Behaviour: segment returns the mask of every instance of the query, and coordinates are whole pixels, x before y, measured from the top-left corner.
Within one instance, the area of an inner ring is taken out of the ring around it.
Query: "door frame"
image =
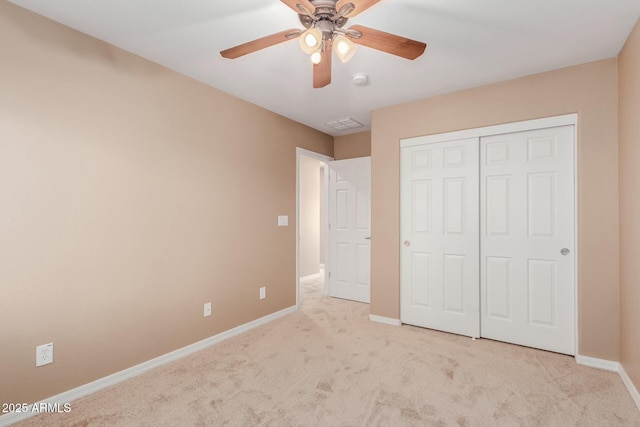
[[[296,146],[296,216],[295,220],[296,228],[296,267],[295,271],[296,295],[296,309],[300,308],[300,279],[299,275],[300,267],[300,202],[300,157],[302,156],[315,159],[326,164],[335,158],[325,155],[302,148]],[[325,215],[326,225],[324,238],[328,239],[329,206],[328,199],[329,193],[328,182],[328,168],[325,168],[324,183],[323,189],[325,198]],[[328,265],[328,248],[326,244],[324,249],[325,271],[327,271]],[[323,288],[323,292],[327,293],[328,285],[328,280],[325,274]]]
[[[579,282],[579,264],[580,260],[579,253],[579,217],[578,206],[579,182],[578,178],[580,153],[578,141],[578,113],[563,115],[483,127],[424,136],[400,139],[400,148],[468,138],[479,138],[496,135],[570,125],[574,126],[573,142],[574,146],[573,172],[574,176],[574,246],[575,250],[574,275],[574,332],[575,358],[579,358]],[[397,247],[400,254],[401,248],[400,240]],[[399,290],[402,292],[402,285]]]

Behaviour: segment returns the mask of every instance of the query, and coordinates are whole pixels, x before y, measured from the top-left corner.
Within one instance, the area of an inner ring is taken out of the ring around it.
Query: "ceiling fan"
[[[324,87],[331,83],[331,69],[332,49],[343,63],[352,58],[357,48],[355,44],[364,46],[412,60],[422,55],[426,47],[425,43],[359,25],[343,29],[348,20],[382,0],[280,0],[299,15],[299,20],[306,30],[290,29],[245,43],[220,52],[222,57],[232,59],[299,37],[302,50],[311,56],[313,67],[313,88]]]

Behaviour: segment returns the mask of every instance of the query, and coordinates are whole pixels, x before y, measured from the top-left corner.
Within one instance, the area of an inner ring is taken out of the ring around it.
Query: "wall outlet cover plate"
[[[42,366],[53,362],[53,342],[48,344],[40,345],[36,347],[36,367]]]

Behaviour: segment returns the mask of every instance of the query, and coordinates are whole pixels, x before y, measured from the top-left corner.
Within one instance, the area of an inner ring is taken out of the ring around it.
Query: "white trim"
[[[613,372],[619,372],[620,366],[619,362],[602,359],[585,356],[580,355],[576,353],[575,359],[576,363],[581,365]]]
[[[585,356],[577,354],[575,357],[576,363],[593,368],[601,369],[618,373],[622,381],[629,393],[636,406],[640,411],[640,393],[631,380],[624,369],[624,367],[619,362]]]
[[[619,374],[623,382],[630,394],[638,409],[640,410],[640,394],[629,377],[621,364],[620,365]]]
[[[580,259],[579,230],[579,217],[578,213],[579,203],[578,199],[580,186],[578,170],[579,164],[578,124],[578,118],[576,114],[576,121],[573,127],[573,142],[574,146],[573,150],[574,160],[573,168],[574,178],[573,176],[574,184],[574,245],[573,249],[574,255],[574,351],[575,355],[579,355],[579,329],[580,321],[579,298],[580,275],[579,272]]]
[[[63,405],[70,402],[142,374],[150,370],[182,358],[258,327],[297,311],[297,306],[292,306],[218,334],[195,343],[105,377],[46,399],[35,404],[48,403]],[[29,405],[27,412],[11,413],[0,416],[0,426],[7,426],[39,414],[39,412],[31,412],[33,405]]]
[[[308,281],[324,277],[324,273],[322,272],[318,272],[320,273],[317,273],[301,277],[300,277],[299,281],[302,282]]]
[[[321,166],[324,170],[323,176],[324,206],[324,215],[325,219],[324,230],[325,233],[324,238],[324,251],[323,258],[325,263],[320,265],[324,276],[324,281],[322,290],[324,295],[329,295],[329,274],[327,274],[328,268],[330,267],[329,252],[329,244],[328,246],[329,234],[330,207],[329,200],[330,190],[329,185],[330,181],[329,176],[330,173],[329,162],[326,162]],[[332,161],[334,161],[332,157]]]
[[[299,293],[300,281],[303,279],[299,277],[300,247],[299,248],[300,233],[300,226],[299,222],[300,212],[300,157],[303,156],[312,158],[326,163],[334,160],[334,158],[302,148],[296,146],[296,216],[295,220],[296,228],[296,269],[295,273],[296,293],[296,307],[300,307]],[[325,184],[324,188],[325,194],[325,205],[327,222],[328,224],[328,184],[327,172],[325,170]],[[325,275],[324,290],[326,294],[328,275]],[[325,262],[328,262],[327,256],[328,250],[325,246]]]
[[[480,137],[538,129],[577,124],[577,113],[539,119],[490,126],[451,132],[401,139],[400,142],[400,148],[405,147],[454,140]]]
[[[396,319],[370,314],[370,321],[395,326],[401,326],[402,324],[400,319]]]
[[[326,162],[333,161],[334,159],[333,157],[325,155],[312,151],[303,148],[297,147],[296,150],[297,155],[300,155],[313,158],[321,161]]]

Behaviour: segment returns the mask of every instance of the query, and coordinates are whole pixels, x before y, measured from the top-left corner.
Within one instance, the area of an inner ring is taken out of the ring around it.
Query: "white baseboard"
[[[15,412],[0,416],[0,427],[8,426],[36,415],[41,412],[32,412],[34,404],[39,408],[41,403],[57,404],[61,406],[75,400],[139,375],[157,367],[161,366],[179,359],[265,324],[295,312],[298,308],[293,306],[252,321],[203,340],[121,371],[94,381],[28,406],[26,412]]]
[[[370,320],[376,322],[394,326],[401,326],[402,324],[400,319],[396,319],[370,314]]]
[[[324,273],[322,272],[318,272],[320,273],[317,273],[301,277],[299,278],[300,282],[302,282],[320,278],[324,277]]]
[[[585,356],[580,355],[576,353],[575,359],[578,364],[599,369],[615,372],[619,372],[620,366],[619,362],[602,359]]]
[[[640,394],[629,377],[621,364],[620,366],[619,374],[622,380],[639,410],[640,410]]]
[[[601,359],[578,355],[576,355],[575,359],[578,364],[599,369],[601,369],[618,373],[621,379],[631,396],[638,409],[640,410],[640,394],[635,386],[627,374],[622,365],[618,362]]]

